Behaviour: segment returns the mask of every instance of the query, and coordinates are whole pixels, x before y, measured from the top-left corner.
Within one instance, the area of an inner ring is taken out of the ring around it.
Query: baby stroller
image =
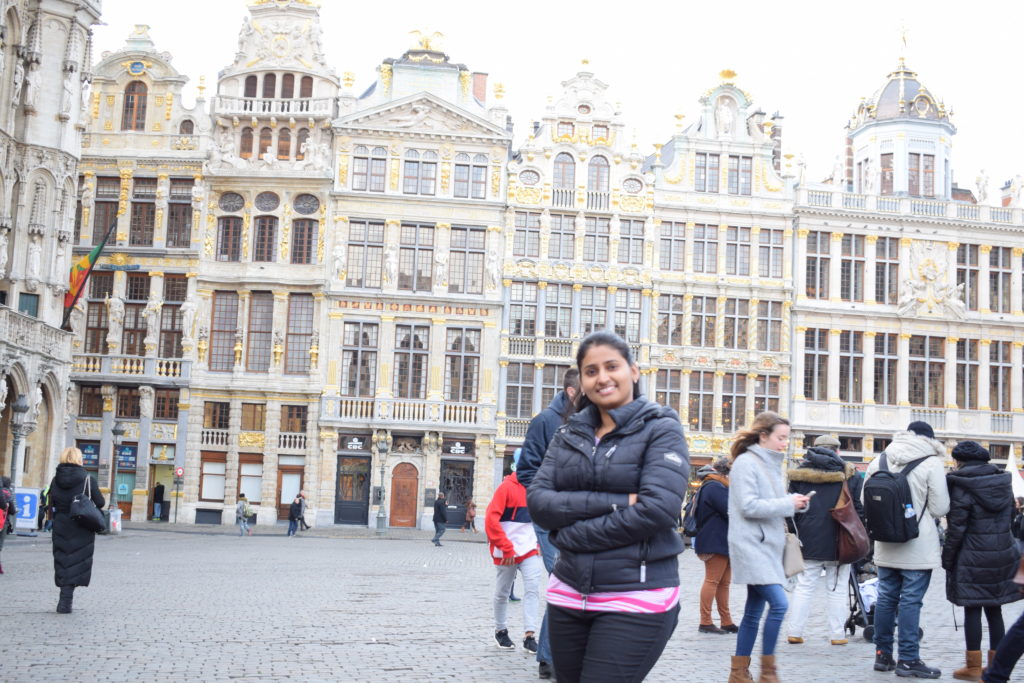
[[[874,623],[875,603],[877,599],[877,577],[872,577],[859,584],[856,571],[851,571],[849,581],[849,593],[850,615],[846,621],[845,628],[851,636],[855,635],[858,625],[862,630],[863,638],[871,643],[874,633]]]

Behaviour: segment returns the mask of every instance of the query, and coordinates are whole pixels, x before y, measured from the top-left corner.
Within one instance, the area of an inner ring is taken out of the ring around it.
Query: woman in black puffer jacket
[[[946,474],[950,497],[950,509],[947,516],[947,531],[942,553],[942,566],[946,571],[946,592],[948,601],[964,607],[964,624],[966,644],[966,666],[953,672],[954,679],[979,681],[982,673],[981,648],[982,635],[981,616],[983,610],[988,623],[990,644],[989,663],[1005,632],[1000,605],[1020,599],[1017,587],[1012,580],[1018,568],[1019,556],[1011,532],[1014,504],[1010,473],[989,463],[990,453],[976,442],[964,440],[953,449],[952,455],[958,464],[957,469]]]
[[[55,476],[50,485],[50,501],[54,511],[52,537],[55,577],[55,583],[60,589],[60,597],[56,611],[60,613],[71,613],[73,593],[76,586],[88,586],[90,582],[95,538],[95,533],[78,525],[69,515],[70,505],[75,497],[82,494],[88,478],[91,498],[98,508],[102,509],[105,503],[96,481],[82,466],[82,453],[78,448],[70,447],[62,451]]]
[[[548,615],[556,678],[565,683],[582,680],[641,681],[657,661],[678,621],[679,574],[677,556],[685,547],[675,527],[689,473],[687,447],[677,413],[645,399],[638,392],[639,368],[633,363],[627,343],[612,333],[600,332],[589,335],[580,346],[576,360],[581,374],[580,409],[555,435],[528,491],[529,511],[534,522],[550,531],[550,540],[561,551],[548,585]]]

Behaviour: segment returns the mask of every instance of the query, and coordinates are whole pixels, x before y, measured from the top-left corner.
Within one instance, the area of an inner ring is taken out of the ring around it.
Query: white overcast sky
[[[642,151],[650,152],[673,133],[676,113],[685,113],[687,124],[695,120],[700,94],[719,83],[718,72],[729,67],[739,74],[737,82],[765,112],[784,114],[784,151],[806,158],[809,181],[827,178],[842,147],[845,124],[862,97],[871,96],[895,67],[902,49],[901,26],[907,26],[906,63],[937,98],[944,100],[958,129],[953,148],[954,178],[960,186],[973,188],[980,168],[989,176],[989,203],[996,203],[1003,182],[1024,171],[1024,91],[1019,84],[1024,3],[988,0],[966,3],[943,0],[862,0],[858,2],[733,0],[729,2],[563,2],[524,0],[516,3],[403,0],[367,2],[321,0],[325,55],[338,73],[355,72],[357,93],[369,86],[382,59],[400,56],[413,42],[410,30],[441,31],[450,60],[490,74],[489,84],[504,83],[506,103],[514,120],[517,145],[525,136],[531,121],[542,116],[548,95],[559,95],[561,82],[579,71],[582,57],[609,87],[610,99],[621,102],[628,132],[634,130]],[[184,98],[191,103],[200,74],[214,87],[217,71],[233,62],[239,27],[247,13],[245,0],[103,0],[103,26],[95,27],[96,55],[121,48],[134,23],[149,24],[157,49],[172,53],[174,66],[191,79]]]

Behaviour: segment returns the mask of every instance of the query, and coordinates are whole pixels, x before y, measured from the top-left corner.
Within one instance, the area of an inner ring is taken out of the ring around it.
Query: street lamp
[[[111,430],[114,442],[113,454],[111,462],[110,479],[111,483],[110,492],[109,510],[112,511],[117,508],[117,485],[116,481],[117,471],[117,461],[119,448],[122,438],[126,432],[125,424],[117,420]]]
[[[379,506],[377,516],[376,536],[384,536],[386,532],[386,516],[384,511],[385,497],[385,486],[386,460],[388,452],[392,443],[392,437],[386,430],[377,431],[375,441],[380,459],[380,485]]]
[[[25,394],[20,394],[12,407],[13,414],[12,419],[13,445],[11,456],[11,486],[17,486],[17,460],[20,442],[26,433],[25,428],[25,421],[30,407],[27,401]]]

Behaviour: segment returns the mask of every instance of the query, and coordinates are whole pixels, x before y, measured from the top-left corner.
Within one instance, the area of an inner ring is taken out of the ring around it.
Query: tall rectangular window
[[[180,393],[179,389],[156,389],[154,397],[154,411],[153,418],[157,420],[177,420],[179,415],[179,407]]]
[[[978,382],[979,361],[978,348],[978,341],[971,339],[959,339],[957,343],[957,364],[956,368],[957,406],[962,409],[976,410],[978,406],[977,398],[979,389]]]
[[[399,260],[398,289],[410,291],[428,291],[432,289],[434,230],[434,225],[408,224],[402,224],[401,229]]]
[[[376,389],[376,375],[378,352],[378,325],[373,323],[355,322],[345,322],[343,331],[342,363],[340,389],[342,395],[352,397],[374,397]]]
[[[140,395],[138,387],[119,387],[117,391],[116,417],[132,419],[137,419],[141,416],[140,403]]]
[[[571,335],[573,327],[573,292],[572,285],[566,284],[549,284],[545,292],[544,319],[544,330],[545,336],[552,338],[568,339]]]
[[[878,303],[885,304],[898,304],[899,280],[899,239],[894,237],[878,237],[875,248],[875,298]]]
[[[260,216],[255,218],[255,234],[253,247],[253,262],[274,262],[276,253],[277,218],[273,216]]]
[[[308,407],[303,405],[282,405],[281,410],[280,431],[288,433],[305,433],[307,429],[308,411]]]
[[[779,407],[780,396],[779,389],[779,377],[771,375],[758,375],[755,380],[753,390],[754,411],[755,415],[767,411],[779,412]]]
[[[133,182],[133,199],[131,209],[129,244],[133,246],[153,246],[155,222],[155,203],[157,184],[157,178],[136,178]]]
[[[346,283],[348,287],[375,289],[381,289],[384,231],[384,223],[378,222],[352,220],[349,226],[348,257]]]
[[[315,245],[317,240],[317,221],[310,219],[299,219],[292,222],[291,259],[291,264],[314,264]]]
[[[182,275],[165,275],[163,283],[163,296],[164,302],[161,308],[160,319],[159,358],[180,358],[182,354],[181,343],[183,332],[183,323],[180,308],[187,295],[188,282],[186,277]]]
[[[615,292],[615,321],[614,332],[630,343],[640,343],[640,325],[642,306],[641,291],[633,289],[620,289]]]
[[[726,231],[726,273],[731,275],[750,276],[750,228],[729,226]]]
[[[166,246],[170,248],[189,248],[191,241],[192,216],[191,195],[194,181],[185,179],[171,179],[166,232]]]
[[[460,328],[448,328],[446,332],[445,363],[445,401],[475,402],[477,398],[480,362],[480,351],[481,331],[476,329]]]
[[[548,259],[573,259],[575,246],[575,217],[567,214],[552,214],[549,241]]]
[[[205,501],[223,501],[225,496],[226,458],[225,453],[201,452],[201,471],[199,499]]]
[[[610,218],[588,216],[585,221],[586,225],[584,240],[584,250],[583,257],[586,262],[607,262],[609,258]]]
[[[510,290],[509,321],[509,334],[520,336],[534,336],[536,332],[538,286],[535,282],[511,282]]]
[[[551,364],[546,364],[542,370],[541,391],[541,406],[546,407],[563,388],[564,373],[569,369],[569,365]]]
[[[934,155],[914,153],[908,153],[908,195],[931,198],[935,196],[934,183],[934,175],[935,159]]]
[[[782,301],[759,301],[757,313],[757,349],[763,351],[780,351],[782,334]]]
[[[430,328],[426,325],[396,325],[394,392],[395,397],[407,399],[426,399],[427,371],[429,363],[429,348]]]
[[[451,228],[450,265],[448,276],[448,293],[483,294],[483,276],[486,241],[486,231],[482,228],[453,227]]]
[[[727,298],[725,301],[723,344],[725,348],[740,349],[746,349],[748,344],[749,302],[745,299]]]
[[[102,387],[98,386],[81,386],[78,417],[102,417],[103,411],[103,404]]]
[[[147,325],[144,313],[149,295],[150,281],[148,274],[130,273],[127,278],[127,282],[122,335],[122,353],[126,355],[145,356],[144,340],[147,334]]]
[[[752,182],[752,158],[748,156],[729,155],[728,160],[728,193],[736,195],[751,195]]]
[[[243,431],[265,431],[265,416],[266,408],[265,404],[247,403],[241,403],[241,416],[240,429]]]
[[[962,244],[957,247],[957,284],[962,293],[963,300],[967,309],[973,311],[977,311],[979,307],[978,297],[979,285],[979,245]]]
[[[93,271],[89,279],[89,302],[87,306],[85,349],[85,353],[103,353],[107,351],[106,338],[109,331],[109,324],[105,299],[113,292],[113,272],[98,272]]]
[[[314,308],[314,300],[311,294],[298,293],[289,295],[284,372],[288,374],[301,374],[309,371],[310,363],[310,356],[309,352],[314,326],[313,316]]]
[[[620,238],[618,252],[618,263],[623,264],[643,265],[644,260],[644,222],[637,220],[620,219]]]
[[[209,367],[210,371],[232,371],[234,363],[233,349],[238,319],[238,293],[227,291],[215,291],[212,308],[210,332]]]
[[[581,331],[584,336],[596,331],[607,329],[608,300],[606,288],[600,287],[584,286],[581,291]]]
[[[435,191],[437,171],[437,153],[429,150],[422,153],[415,150],[408,150],[405,154],[405,158],[403,166],[403,193],[408,194],[433,195]]]
[[[1009,412],[1011,408],[1011,378],[1012,370],[1011,341],[992,341],[989,348],[990,385],[989,406],[991,410],[999,412]]]
[[[677,346],[682,345],[684,337],[684,304],[685,300],[682,295],[670,294],[660,294],[658,301],[658,335],[657,340],[659,344]]]
[[[272,347],[273,321],[273,297],[272,292],[253,292],[250,299],[249,320],[249,326],[247,338],[248,346],[246,364],[248,372],[268,372],[270,368]]]
[[[713,427],[714,395],[714,373],[709,371],[693,371],[690,375],[690,382],[688,402],[688,423],[691,431],[712,431]]]
[[[719,192],[720,162],[720,156],[717,154],[697,153],[695,160],[695,190],[699,192],[704,192],[715,193]]]
[[[662,271],[683,272],[685,267],[685,223],[666,221],[661,223],[661,232],[659,256],[659,266]]]
[[[1007,313],[1011,312],[1011,285],[1012,263],[1011,257],[1012,249],[1008,247],[992,247],[989,256],[990,267],[989,274],[990,304],[989,308],[992,312]]]
[[[897,382],[899,358],[898,353],[898,335],[893,333],[879,333],[875,335],[874,380],[874,400],[876,404],[897,405]]]
[[[204,404],[204,418],[203,425],[204,429],[212,429],[225,430],[230,428],[230,403],[226,402],[216,402],[206,401]]]
[[[260,504],[262,499],[263,455],[254,453],[239,453],[238,478],[237,486],[240,494],[245,494],[248,502],[252,504]]]
[[[726,373],[723,377],[723,385],[721,402],[722,426],[726,433],[731,433],[740,429],[745,424],[745,416],[747,396],[747,378],[745,374],[739,373]]]
[[[508,417],[524,419],[533,417],[534,372],[535,368],[534,363],[510,363],[507,368],[506,392],[505,411]]]
[[[831,233],[816,231],[810,231],[806,239],[806,277],[805,290],[808,298],[817,299],[829,299],[829,291],[830,258],[829,254]]]
[[[805,331],[804,358],[804,395],[807,400],[822,401],[827,400],[828,372],[828,338],[829,330],[821,328],[812,328]]]
[[[761,228],[758,236],[759,246],[759,255],[758,260],[759,276],[763,278],[783,278],[784,236],[784,230],[766,229]]]
[[[863,351],[863,333],[858,331],[841,331],[839,342],[839,400],[849,403],[862,403]]]
[[[693,230],[693,268],[695,273],[717,273],[718,248],[718,227],[714,225],[696,224]]]
[[[515,212],[515,230],[513,240],[513,256],[519,257],[536,258],[540,257],[540,214],[527,212]]]
[[[909,402],[915,406],[939,408],[944,407],[944,381],[945,363],[944,352],[945,338],[915,335],[910,338],[909,351]]]
[[[118,201],[106,202],[97,200],[94,206],[93,211],[92,245],[97,245],[101,243],[111,226],[117,222]],[[100,193],[97,189],[97,199]],[[117,193],[113,194],[116,198]]]
[[[673,408],[673,409],[682,414],[683,398],[684,393],[683,382],[683,375],[681,370],[659,369],[657,372],[657,385],[655,397],[657,402],[661,405]]]
[[[486,184],[487,158],[483,155],[477,155],[471,160],[468,154],[458,154],[455,160],[454,171],[453,196],[459,198],[467,198],[484,199],[486,192]]]
[[[236,262],[241,260],[241,237],[242,219],[238,217],[226,216],[218,219],[218,238],[216,256],[216,261]]]
[[[880,191],[882,195],[889,195],[893,194],[893,182],[894,178],[893,165],[893,153],[885,153],[880,155]]]
[[[840,287],[840,298],[845,301],[863,301],[865,269],[864,247],[866,238],[862,235],[855,235],[845,234],[842,239],[841,254]]]
[[[709,297],[694,296],[691,301],[691,325],[690,346],[706,347],[715,347],[716,298]]]

